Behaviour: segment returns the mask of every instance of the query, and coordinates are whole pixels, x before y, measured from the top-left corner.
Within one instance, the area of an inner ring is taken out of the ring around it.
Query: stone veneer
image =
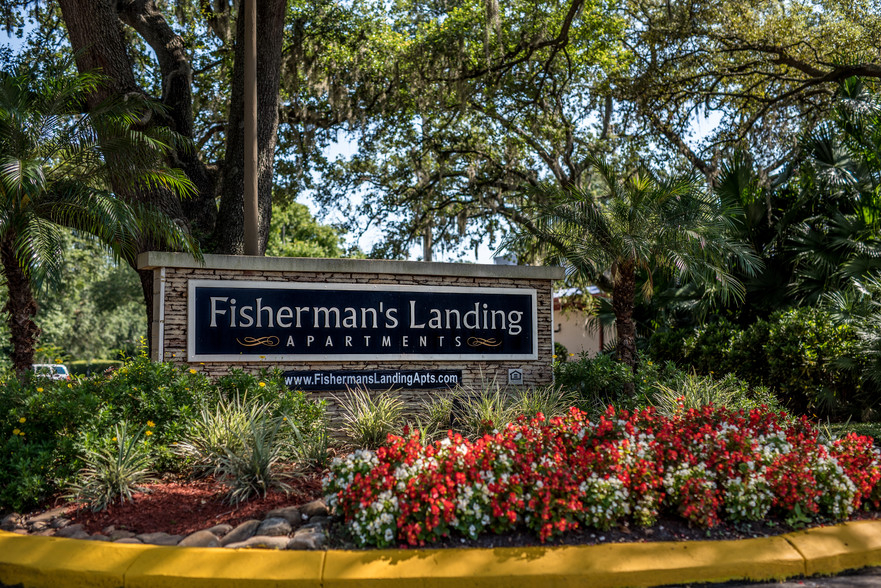
[[[227,373],[230,367],[252,370],[268,367],[284,370],[338,369],[357,370],[388,369],[462,369],[464,387],[477,386],[491,379],[506,385],[509,368],[522,368],[525,386],[538,386],[552,383],[553,334],[552,327],[552,283],[564,276],[561,268],[342,259],[281,258],[218,255],[206,255],[204,265],[183,253],[147,252],[138,257],[138,268],[154,270],[154,297],[151,357],[155,359],[187,364],[187,314],[188,280],[200,279],[368,284],[384,284],[524,288],[534,288],[537,295],[538,356],[537,360],[455,361],[393,360],[330,362],[285,361],[207,362],[193,366],[208,375],[217,376]],[[441,394],[442,390],[398,392],[408,405],[419,404],[432,395]],[[327,399],[330,414],[335,417],[338,410],[333,398],[346,390],[334,392],[307,392],[314,397]]]

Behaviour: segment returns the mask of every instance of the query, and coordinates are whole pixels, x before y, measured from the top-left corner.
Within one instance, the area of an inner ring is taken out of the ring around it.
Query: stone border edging
[[[25,588],[122,587],[129,588],[226,587],[357,588],[418,586],[431,587],[525,588],[538,585],[606,588],[736,580],[772,580],[802,575],[831,574],[845,570],[881,564],[881,521],[856,521],[771,537],[733,541],[632,543],[579,546],[482,549],[437,549],[350,551],[306,551],[228,550],[103,543],[0,532],[0,584]]]
[[[480,264],[445,262],[427,262],[369,259],[355,259],[301,258],[205,254],[203,264],[197,261],[187,253],[151,251],[138,254],[137,265],[139,269],[156,269],[162,267],[169,267],[193,269],[218,269],[252,271],[302,272],[372,274],[398,274],[460,277],[507,278],[560,280],[566,275],[562,266],[531,266]]]

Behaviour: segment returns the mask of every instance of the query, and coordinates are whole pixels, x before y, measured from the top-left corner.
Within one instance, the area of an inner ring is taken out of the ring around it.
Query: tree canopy
[[[763,178],[777,170],[800,136],[830,111],[838,82],[854,74],[877,80],[881,25],[878,0],[769,2],[761,1],[554,0],[549,2],[478,0],[404,0],[394,3],[275,0],[260,4],[260,185],[261,234],[264,246],[270,230],[273,187],[283,186],[292,197],[315,188],[315,199],[325,211],[344,211],[353,233],[374,225],[386,236],[371,255],[400,257],[420,238],[441,252],[473,247],[526,220],[517,211],[528,201],[529,188],[548,180],[563,186],[583,186],[587,156],[615,153],[620,164],[633,168],[637,159],[652,160],[668,171],[695,169],[714,181],[724,160],[737,148],[749,148]],[[112,82],[104,92],[117,95],[144,94],[161,100],[167,111],[149,124],[165,125],[191,139],[194,149],[177,151],[172,158],[198,188],[198,196],[179,203],[161,193],[141,194],[186,224],[208,252],[240,251],[242,29],[238,2],[134,0],[108,5],[94,0],[45,5],[25,0],[14,0],[0,9],[8,30],[16,30],[28,14],[38,22],[23,58],[49,64],[48,54],[69,42],[82,69],[99,64]],[[343,136],[357,146],[355,155],[329,161],[326,148]],[[693,136],[695,117],[708,115],[721,118],[715,130],[703,138]]]
[[[613,82],[616,97],[646,132],[662,136],[667,146],[679,151],[693,167],[710,177],[718,171],[725,151],[729,157],[735,148],[748,148],[764,170],[775,171],[792,152],[800,135],[823,119],[833,109],[838,83],[851,76],[881,79],[881,63],[877,47],[881,46],[881,4],[876,0],[835,1],[821,0],[768,1],[764,0],[683,0],[671,3],[657,0],[625,0],[628,24],[626,45],[634,59],[630,68]],[[720,122],[703,142],[691,138],[695,118],[710,113],[720,116]]]

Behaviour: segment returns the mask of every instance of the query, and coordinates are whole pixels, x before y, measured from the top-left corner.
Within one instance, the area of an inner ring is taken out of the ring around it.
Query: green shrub
[[[101,409],[96,413],[89,436],[92,441],[99,438],[110,425],[123,420],[143,423],[149,420],[155,422],[156,468],[165,471],[176,471],[186,466],[170,448],[186,437],[190,423],[200,417],[204,406],[213,411],[224,399],[233,399],[241,395],[262,403],[275,416],[284,417],[309,429],[325,418],[324,403],[310,401],[302,391],[291,391],[285,387],[282,372],[263,370],[257,374],[249,374],[233,367],[228,374],[213,381],[205,375],[199,365],[183,366],[177,364],[152,362],[143,349],[140,354],[128,360],[123,367],[104,377],[98,377],[82,380],[81,384],[102,401]],[[289,428],[285,428],[280,439],[281,446],[294,452],[294,437]]]
[[[648,357],[655,362],[660,363],[673,362],[679,364],[683,362],[685,355],[685,342],[693,333],[693,329],[677,328],[672,329],[659,329],[654,332],[649,339],[647,347],[648,351]]]
[[[567,361],[569,356],[568,349],[562,344],[558,342],[554,342],[554,358],[558,361]]]
[[[217,391],[221,397],[232,398],[238,395],[246,395],[250,398],[267,403],[274,415],[284,417],[304,429],[310,429],[323,425],[326,415],[325,401],[314,401],[308,398],[304,392],[287,389],[282,371],[264,369],[256,374],[249,374],[237,368],[231,368],[228,374],[220,377],[216,381]],[[285,432],[285,438],[289,440],[289,435]]]
[[[314,423],[309,427],[291,422],[290,426],[296,439],[295,448],[295,456],[300,463],[308,469],[322,470],[328,467],[330,462],[330,440],[326,421]]]
[[[350,390],[344,398],[339,399],[342,410],[343,425],[341,430],[352,443],[359,447],[371,449],[375,449],[384,444],[389,433],[399,433],[404,423],[404,405],[401,399],[387,391],[372,395],[368,390],[358,387]]]
[[[454,395],[450,393],[441,393],[424,402],[416,417],[416,428],[420,430],[423,442],[427,442],[444,437],[447,431],[451,429],[454,403]]]
[[[615,404],[624,397],[625,384],[634,381],[634,375],[630,369],[610,356],[602,354],[592,357],[584,351],[573,360],[554,364],[555,383],[562,391],[573,394],[579,406],[590,413],[598,406],[605,406],[609,404]]]
[[[770,333],[770,322],[760,319],[743,329],[735,330],[733,334],[725,356],[721,357],[719,361],[724,361],[724,370],[733,373],[753,386],[769,385],[768,374],[768,356],[765,345],[769,341]]]
[[[652,337],[648,352],[651,358],[669,358],[675,341],[682,339],[682,356],[675,361],[679,366],[702,375],[719,378],[731,372],[755,389],[766,385],[782,406],[797,414],[840,418],[860,414],[875,401],[865,390],[858,374],[865,359],[861,356],[858,335],[855,329],[848,325],[836,325],[830,313],[819,308],[805,307],[776,313],[767,320],[759,320],[744,329],[721,321],[690,331]]]
[[[249,418],[247,429],[240,440],[218,457],[215,471],[222,482],[230,487],[227,498],[230,503],[237,504],[257,495],[265,497],[268,491],[275,489],[288,493],[292,489],[284,481],[289,475],[278,468],[282,455],[282,446],[280,442],[280,431],[285,424],[284,418],[263,414]]]
[[[109,369],[119,369],[126,363],[122,360],[96,359],[91,360],[80,360],[70,361],[65,364],[69,369],[71,375],[77,376],[81,375],[86,376],[99,375],[104,373]]]
[[[726,360],[733,337],[740,329],[726,320],[722,319],[701,326],[683,341],[683,358],[690,368],[704,374],[714,373],[720,375],[730,372],[731,368]]]
[[[184,439],[174,445],[174,452],[187,459],[197,474],[221,476],[221,461],[228,452],[240,452],[249,441],[251,424],[263,414],[271,412],[271,404],[253,398],[249,399],[246,392],[244,395],[235,394],[232,398],[221,397],[214,406],[203,406],[198,414],[189,422]]]
[[[280,398],[263,399],[258,393],[253,397],[248,397],[248,385],[241,388],[227,388],[227,392],[235,392],[232,397],[221,397],[214,406],[203,406],[200,412],[189,424],[185,439],[175,446],[176,453],[187,459],[197,473],[211,474],[230,487],[228,500],[235,505],[257,494],[264,495],[272,488],[287,492],[291,489],[283,480],[288,476],[279,470],[279,462],[292,454],[300,456],[303,461],[310,460],[309,465],[327,464],[327,435],[323,428],[323,420],[297,424],[279,412]],[[258,378],[254,383],[258,385],[264,380]],[[241,379],[241,373],[232,376]],[[308,431],[309,437],[304,436],[303,431]],[[246,391],[240,394],[239,389]]]
[[[775,412],[780,410],[780,406],[766,388],[751,390],[748,384],[736,378],[732,373],[720,379],[694,374],[686,374],[685,377],[672,382],[664,383],[657,382],[647,395],[650,404],[656,407],[659,413],[670,416],[683,410],[698,409],[708,406],[723,407],[735,410],[749,410],[763,406]]]
[[[24,512],[35,507],[52,496],[57,488],[66,485],[74,475],[80,461],[74,451],[65,451],[53,442],[26,440],[18,436],[10,435],[0,441],[0,511],[10,510]]]
[[[610,404],[618,408],[632,409],[658,403],[659,390],[670,390],[673,399],[681,395],[680,388],[696,385],[696,376],[691,376],[671,361],[661,363],[648,359],[639,362],[635,374],[625,365],[606,355],[589,356],[583,353],[577,360],[555,366],[555,378],[564,393],[571,393],[576,406],[595,416],[605,411]],[[731,391],[723,403],[734,408],[748,408],[765,404],[773,408],[780,406],[766,388],[754,387],[732,376],[713,373],[713,378],[701,379],[705,387],[713,388],[715,380],[722,379],[721,389]],[[633,382],[637,397],[625,396],[624,387],[627,382]],[[699,395],[699,388],[694,388],[693,393]]]
[[[816,308],[806,307],[780,313],[770,325],[768,339],[764,347],[768,361],[767,382],[791,410],[800,414],[822,416],[845,412],[847,403],[857,399],[860,386],[859,372],[849,367],[847,359],[858,356],[858,342],[855,330],[850,325],[835,325],[828,312]]]
[[[601,354],[591,357],[586,353],[582,353],[575,360],[555,365],[554,371],[556,384],[564,394],[570,394],[569,398],[579,408],[592,415],[599,415],[610,405],[622,408],[634,408],[638,403],[640,397],[658,381],[665,382],[680,377],[684,374],[671,362],[659,364],[650,360],[639,362],[636,374],[629,367],[615,359],[611,355]],[[626,394],[624,386],[633,382],[637,397],[631,397]]]
[[[71,496],[77,501],[89,505],[93,511],[104,510],[109,504],[117,499],[122,503],[133,500],[133,493],[141,490],[140,485],[155,481],[150,471],[151,461],[145,436],[149,436],[150,432],[147,427],[143,426],[133,434],[129,431],[129,425],[125,422],[114,427],[115,434],[111,441],[115,443],[114,449],[87,449],[84,459],[85,467],[79,474],[76,481],[70,486]]]
[[[558,386],[551,385],[539,387],[521,387],[514,390],[511,399],[511,408],[515,417],[524,416],[530,419],[541,413],[546,419],[566,414],[570,408],[577,405],[579,397],[573,392],[564,390]]]
[[[454,390],[454,403],[452,417],[454,429],[467,438],[476,439],[496,429],[500,429],[516,418],[517,414],[514,408],[510,393],[494,379],[484,382],[478,387],[460,387]]]
[[[273,416],[297,425],[305,432],[324,427],[325,409],[323,402],[312,402],[303,392],[287,390],[280,372],[265,371],[253,376],[235,370],[217,385],[203,373],[201,367],[151,362],[143,348],[139,354],[126,360],[122,367],[111,372],[64,381],[29,378],[22,383],[10,372],[0,374],[0,509],[28,510],[68,486],[83,465],[81,454],[85,451],[104,451],[112,449],[108,441],[116,423],[127,422],[136,427],[153,423],[149,428],[154,465],[157,471],[183,471],[188,464],[172,451],[173,444],[183,441],[191,423],[205,407],[213,408],[233,390],[241,390],[267,405]],[[283,457],[297,457],[297,438],[292,427],[284,426],[277,433]]]
[[[168,447],[183,438],[188,423],[199,411],[203,403],[213,403],[218,397],[211,380],[197,369],[169,363],[152,362],[144,349],[139,354],[127,360],[123,366],[107,375],[98,375],[88,378],[78,379],[74,384],[99,400],[100,407],[89,421],[86,445],[90,446],[98,442],[114,424],[119,422],[142,423],[149,421],[156,423],[154,441],[157,453],[157,469],[174,471],[180,464]]]
[[[522,416],[531,418],[540,413],[547,418],[564,414],[579,401],[575,394],[556,386],[534,387],[503,387],[494,378],[475,386],[458,387],[449,393],[437,396],[423,406],[416,420],[424,438],[428,440],[443,437],[450,428],[468,438],[475,439],[495,429],[499,429]]]
[[[86,429],[100,406],[100,401],[73,382],[28,378],[23,382],[8,372],[0,385],[0,509],[11,508],[20,512],[34,507],[68,484],[81,466],[79,450],[86,436]]]

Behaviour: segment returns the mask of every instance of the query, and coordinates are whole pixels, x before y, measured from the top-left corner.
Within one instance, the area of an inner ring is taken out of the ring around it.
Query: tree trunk
[[[259,252],[265,252],[271,217],[271,201],[275,150],[279,120],[279,90],[282,62],[282,47],[287,0],[259,0],[257,7],[257,26],[258,168]],[[244,171],[244,17],[239,17],[236,24],[236,45],[225,159],[223,166],[220,192],[223,196],[213,240],[219,253],[242,254],[244,250],[244,220],[243,215]]]
[[[193,72],[185,42],[172,28],[152,0],[116,0],[116,10],[120,19],[135,30],[150,46],[156,54],[163,82],[161,102],[167,109],[167,114],[156,123],[165,125],[190,140],[194,140],[193,88]],[[214,230],[217,216],[216,193],[216,174],[211,173],[195,148],[175,152],[170,164],[180,168],[195,185],[198,193],[176,204],[182,212],[178,218],[185,219],[190,229],[201,243],[205,243]]]
[[[632,319],[635,304],[636,272],[633,263],[626,262],[617,266],[614,278],[614,282],[612,306],[616,319],[617,346],[616,347],[617,359],[621,362],[630,367],[632,373],[635,374],[637,365],[636,340],[636,329]],[[631,397],[635,397],[635,384],[631,381],[625,385],[625,393]]]
[[[153,0],[59,0],[62,14],[80,72],[99,69],[109,82],[90,99],[90,107],[109,97],[145,92],[137,85],[132,64],[128,57],[122,23],[128,25],[147,42],[156,53],[162,75],[163,101],[169,114],[146,124],[165,125],[188,138],[193,138],[192,67],[185,43],[172,29]],[[206,252],[242,253],[243,240],[243,57],[244,18],[237,18],[237,38],[229,122],[227,126],[227,147],[219,191],[217,178],[195,151],[173,153],[171,164],[183,170],[199,190],[199,194],[183,202],[168,190],[152,190],[133,193],[121,186],[113,186],[117,193],[131,199],[149,202],[191,229]],[[274,155],[278,125],[279,85],[282,63],[282,48],[287,0],[258,0],[258,102],[259,196],[261,251],[265,250],[269,229]],[[139,272],[149,320],[153,307],[152,272]],[[160,248],[157,243],[141,242],[140,251]],[[221,200],[219,215],[215,201],[219,193]],[[125,261],[136,267],[136,257]]]
[[[120,19],[110,2],[99,0],[60,0],[60,5],[72,47],[75,52],[78,69],[82,72],[100,70],[108,82],[90,97],[87,107],[92,108],[111,96],[124,96],[131,93],[144,94],[135,81],[132,65],[128,57]],[[186,217],[183,212],[179,198],[167,189],[134,190],[129,186],[114,183],[113,188],[115,193],[130,200],[150,203],[171,217],[186,224]],[[139,272],[148,314],[148,326],[153,306],[152,271],[148,277]],[[139,246],[139,252],[156,248],[158,244],[145,240]],[[124,260],[137,271],[137,254]],[[134,11],[133,2],[121,2],[120,9],[127,7],[130,13]],[[147,338],[148,344],[152,345],[151,331],[148,327]],[[187,113],[178,116],[182,121],[187,121]],[[151,121],[147,124],[162,124],[158,121]],[[153,27],[158,26],[158,22],[153,22]],[[129,19],[135,18],[129,13]],[[161,62],[169,60],[160,58]]]
[[[19,264],[15,251],[14,242],[14,236],[7,236],[0,244],[0,255],[7,283],[8,300],[3,310],[8,313],[7,321],[10,331],[12,347],[12,361],[13,367],[17,374],[21,375],[30,368],[34,360],[34,350],[40,331],[33,319],[37,311],[37,304],[34,297],[30,281]]]
[[[136,82],[132,64],[128,57],[122,21],[128,24],[149,43],[157,56],[163,81],[161,102],[167,107],[167,115],[146,121],[145,125],[166,126],[189,139],[193,139],[192,88],[192,71],[183,39],[173,31],[151,0],[121,0],[115,3],[99,0],[59,0],[72,48],[76,52],[78,69],[82,72],[98,70],[106,77],[108,83],[90,97],[88,107],[93,107],[108,97],[145,93]],[[198,194],[183,202],[172,192],[160,189],[131,194],[121,186],[114,186],[115,191],[130,198],[152,203],[185,226],[193,228],[198,238],[213,232],[216,218],[215,181],[196,149],[174,152],[170,158],[171,167],[180,167],[197,188]]]
[[[88,102],[90,107],[113,95],[124,95],[131,92],[140,92],[133,73],[132,65],[127,53],[121,24],[109,1],[103,0],[58,0],[72,48],[75,53],[77,66],[81,73],[98,70],[106,77],[107,83],[92,96]]]

